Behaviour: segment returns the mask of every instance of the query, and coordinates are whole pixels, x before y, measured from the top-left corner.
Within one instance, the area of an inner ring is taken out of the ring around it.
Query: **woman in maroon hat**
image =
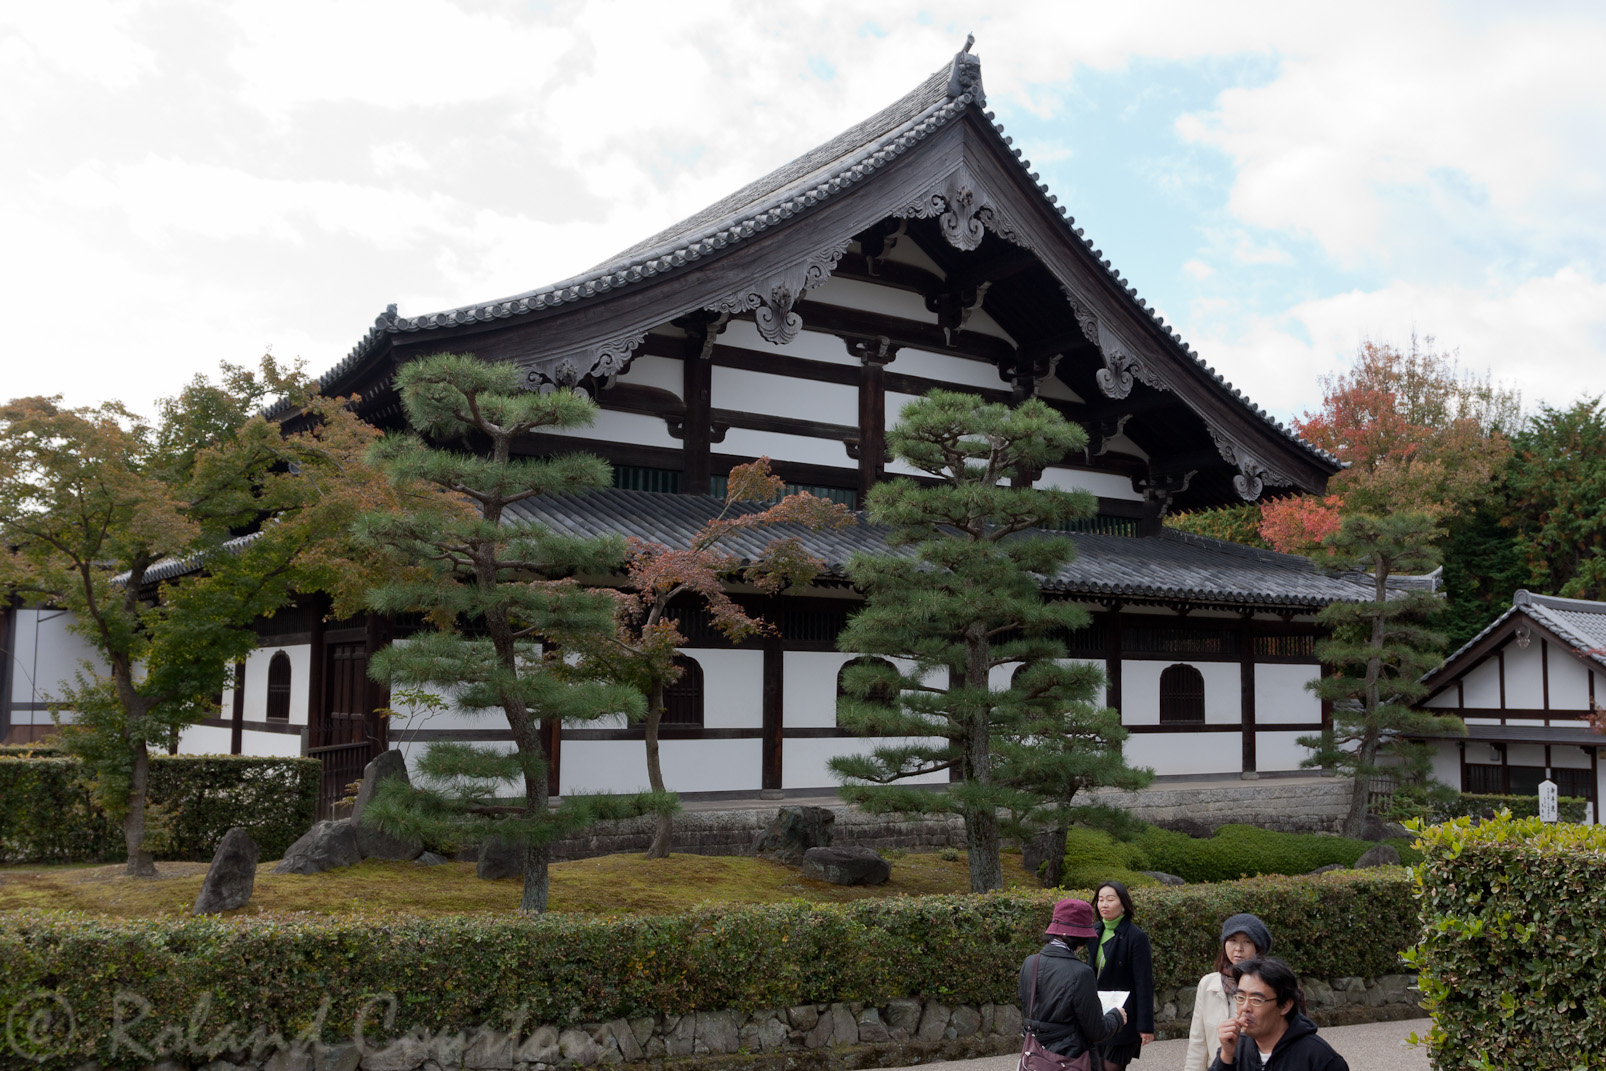
[[[1102,1068],[1096,1045],[1123,1027],[1127,1018],[1123,1008],[1102,1012],[1094,969],[1077,954],[1097,932],[1092,906],[1085,901],[1066,898],[1055,905],[1052,921],[1046,931],[1049,942],[1022,964],[1019,982],[1019,998],[1027,1030],[1043,1048],[1064,1057],[1075,1058],[1087,1054],[1091,1069]]]

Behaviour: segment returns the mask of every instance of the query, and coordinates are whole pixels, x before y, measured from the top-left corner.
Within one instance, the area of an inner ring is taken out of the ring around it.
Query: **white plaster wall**
[[[763,686],[763,652],[755,648],[739,648],[732,650],[707,649],[681,650],[682,655],[696,660],[703,670],[704,688],[704,727],[709,729],[720,728],[760,728],[763,724],[762,690]]]
[[[922,295],[899,288],[880,286],[859,280],[832,277],[820,286],[808,291],[808,300],[815,300],[838,307],[880,313],[929,324],[936,323],[935,314],[927,309]],[[806,306],[802,314],[807,322]]]
[[[660,757],[667,789],[678,792],[756,790],[762,781],[762,741],[758,739],[740,740],[668,740],[660,742]],[[647,788],[644,742],[638,741],[563,741],[560,770],[562,794],[596,791],[635,791]]]
[[[67,611],[22,608],[16,611],[12,649],[13,674],[12,703],[44,703],[59,694],[62,682],[72,683],[84,660],[104,670],[104,664],[85,640],[68,630],[75,617]],[[18,716],[28,712],[14,711],[13,722],[27,724]],[[36,724],[48,723],[48,712],[35,712],[45,714]]]
[[[834,757],[867,753],[882,744],[897,743],[897,739],[839,737],[818,739],[787,739],[783,741],[782,766],[783,787],[787,790],[837,787],[839,783],[829,770],[827,764]],[[939,784],[948,782],[948,772],[943,771],[934,774],[910,778],[900,784]],[[760,777],[755,771],[752,784],[757,786]]]
[[[1429,708],[1438,709],[1456,709],[1459,693],[1453,680],[1449,685],[1440,691],[1435,693],[1423,701],[1422,705]]]
[[[243,719],[250,721],[266,721],[269,666],[274,655],[281,651],[289,657],[291,670],[289,712],[288,723],[299,725],[308,725],[309,686],[312,649],[310,644],[259,647],[247,656],[244,692]],[[232,688],[225,693],[223,705],[224,716],[232,716]]]
[[[1498,718],[1480,718],[1471,717],[1463,719],[1465,725],[1497,725],[1502,724]]]
[[[1566,652],[1551,644],[1549,652],[1549,688],[1550,704],[1553,709],[1568,710],[1587,710],[1589,706],[1589,669]]]
[[[1057,376],[1050,376],[1038,382],[1036,388],[1037,394],[1044,398],[1075,402],[1081,402],[1085,400],[1067,385]]]
[[[882,259],[921,268],[941,279],[946,279],[946,272],[939,266],[916,244],[906,237],[900,235],[892,240],[886,249]]]
[[[1300,763],[1310,755],[1310,751],[1297,743],[1298,738],[1309,734],[1305,732],[1256,732],[1256,769],[1261,772],[1283,772],[1300,770]]]
[[[659,416],[604,410],[600,410],[591,426],[571,429],[544,428],[542,432],[584,440],[596,440],[680,449],[683,443],[669,435],[665,420]]]
[[[1461,760],[1459,743],[1454,741],[1437,741],[1434,747],[1431,758],[1431,777],[1460,791],[1462,787],[1461,776]]]
[[[1544,756],[1544,749],[1543,745],[1524,743],[1512,743],[1507,746],[1507,764],[1513,766],[1543,767],[1545,763]]]
[[[992,668],[989,677],[989,686],[995,691],[1007,690],[1010,685],[1014,672],[1022,663],[1016,662]],[[1103,660],[1059,659],[1060,663],[1068,665],[1085,664],[1094,666],[1103,672]],[[1106,685],[1099,685],[1090,701],[1095,705],[1102,706],[1105,702]]]
[[[786,346],[777,346],[763,339],[752,321],[732,320],[716,342],[762,352],[772,351],[796,357],[848,365],[859,366],[859,358],[850,352],[844,342],[835,335],[811,331],[805,314],[804,329]]]
[[[1160,676],[1164,669],[1173,664],[1189,664],[1200,670],[1205,686],[1205,723],[1210,724],[1234,724],[1242,722],[1240,668],[1237,662],[1188,662],[1183,659],[1163,661],[1124,660],[1122,673],[1123,723],[1127,725],[1159,725],[1158,706]],[[1216,734],[1201,734],[1201,739]]]
[[[1178,733],[1134,734],[1128,738],[1123,749],[1128,765],[1153,768],[1157,775],[1184,775],[1240,772],[1242,768],[1242,738],[1240,734],[1227,732],[1193,733],[1183,731]]]
[[[1321,718],[1321,700],[1304,686],[1320,677],[1319,665],[1278,664],[1258,664],[1254,667],[1255,679],[1256,720],[1260,722],[1304,722],[1319,723]]]
[[[783,666],[783,714],[785,727],[830,728],[836,725],[836,681],[842,665],[856,656],[834,652],[785,652]],[[788,749],[801,741],[787,740],[783,746]]]
[[[751,458],[767,456],[773,459],[838,467],[842,469],[844,479],[850,484],[856,482],[857,462],[849,457],[844,442],[797,435],[763,432],[732,428],[727,433],[722,443],[715,444],[713,449],[717,452]]]
[[[634,384],[649,386],[669,391],[677,397],[681,397],[684,387],[684,362],[663,356],[643,355],[633,357],[618,379]]]
[[[1042,477],[1033,485],[1041,488],[1068,490],[1086,490],[1101,497],[1134,501],[1142,501],[1142,495],[1133,489],[1130,478],[1122,474],[1056,467],[1044,468]]]
[[[1543,666],[1540,644],[1534,641],[1526,650],[1514,643],[1506,645],[1504,650],[1507,706],[1514,708],[1543,708]]]
[[[1466,675],[1462,680],[1464,699],[1466,707],[1496,708],[1500,706],[1499,668],[1497,658],[1491,657]],[[1514,649],[1514,645],[1506,644],[1507,651]]]
[[[1582,747],[1567,745],[1551,745],[1551,768],[1556,769],[1587,769],[1591,766],[1589,754]]]
[[[711,368],[711,405],[716,408],[768,415],[821,421],[856,426],[858,422],[858,387],[814,381],[720,366]],[[846,456],[840,444],[835,447]]]
[[[230,753],[232,741],[231,730],[212,726],[196,725],[181,729],[178,752],[183,755],[225,755]],[[242,745],[242,754],[255,754],[255,752],[247,752]]]
[[[974,388],[998,390],[1007,389],[1009,385],[999,376],[997,368],[990,362],[914,349],[901,349],[888,369],[896,373],[930,379],[949,384],[956,389]],[[887,407],[889,419],[896,416],[890,393]]]

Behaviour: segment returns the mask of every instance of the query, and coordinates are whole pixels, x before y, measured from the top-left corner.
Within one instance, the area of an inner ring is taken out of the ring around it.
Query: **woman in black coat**
[[[1154,1040],[1154,989],[1151,945],[1146,934],[1134,924],[1132,898],[1123,883],[1108,880],[1098,887],[1095,902],[1101,919],[1098,933],[1089,943],[1089,957],[1096,970],[1099,991],[1130,991],[1126,1005],[1127,1019],[1123,1028],[1100,1046],[1106,1069],[1116,1071],[1140,1056],[1142,1047]]]
[[[1026,1031],[1051,1053],[1074,1059],[1087,1053],[1092,1068],[1100,1068],[1097,1044],[1115,1033],[1125,1021],[1126,1013],[1118,1008],[1103,1012],[1097,992],[1097,982],[1092,968],[1077,955],[1097,931],[1093,909],[1085,900],[1068,899],[1057,902],[1045,934],[1049,939],[1040,952],[1028,957],[1020,970],[1018,994]]]

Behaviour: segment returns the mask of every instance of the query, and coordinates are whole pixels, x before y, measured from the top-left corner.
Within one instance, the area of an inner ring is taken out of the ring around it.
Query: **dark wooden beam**
[[[1252,622],[1246,618],[1239,625],[1241,716],[1244,727],[1242,749],[1242,773],[1247,774],[1257,774],[1256,731],[1256,692],[1254,647]]]
[[[869,341],[885,335],[894,345],[947,355],[983,360],[999,366],[1014,358],[1015,347],[1006,340],[973,332],[956,332],[950,342],[945,331],[936,324],[826,304],[806,298],[795,307],[806,328],[837,335],[849,341]]]
[[[701,340],[688,339],[683,361],[683,397],[685,420],[683,437],[685,458],[681,490],[693,494],[708,494],[710,486],[710,462],[712,429],[711,360],[702,356]]]
[[[236,662],[231,711],[232,718],[230,724],[231,734],[230,755],[238,755],[242,753],[243,740],[246,670],[245,662]]]
[[[763,745],[761,777],[761,791],[778,792],[783,788],[784,669],[784,651],[780,639],[772,637],[764,641],[762,677],[762,711]]]

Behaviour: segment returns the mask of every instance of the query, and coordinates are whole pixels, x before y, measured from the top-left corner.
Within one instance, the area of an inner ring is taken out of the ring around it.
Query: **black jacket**
[[[1125,1006],[1128,1018],[1124,1027],[1108,1041],[1113,1045],[1136,1043],[1141,1033],[1154,1033],[1154,987],[1151,945],[1147,935],[1127,918],[1123,918],[1109,942],[1104,945],[1105,963],[1097,978],[1097,989],[1107,991],[1129,991],[1131,995]],[[1101,931],[1100,935],[1090,940],[1088,946],[1089,961],[1095,963]]]
[[[1050,942],[1038,954],[1028,957],[1021,968],[1018,992],[1026,1027],[1044,1047],[1057,1054],[1073,1058],[1105,1039],[1119,1027],[1121,1019],[1119,1010],[1102,1013],[1093,969],[1067,948]],[[1039,963],[1034,1004],[1031,997],[1033,965]]]
[[[1296,1012],[1291,1018],[1287,1029],[1272,1051],[1269,1061],[1263,1065],[1254,1039],[1239,1037],[1234,1065],[1223,1065],[1218,1043],[1210,1071],[1228,1071],[1229,1066],[1237,1071],[1282,1071],[1350,1071],[1347,1062],[1317,1035],[1317,1026],[1304,1015]]]

